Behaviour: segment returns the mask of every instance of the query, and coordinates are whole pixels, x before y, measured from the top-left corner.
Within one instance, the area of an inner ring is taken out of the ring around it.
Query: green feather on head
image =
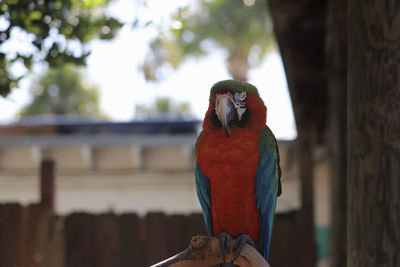
[[[231,92],[231,93],[247,91],[247,94],[253,94],[259,96],[259,94],[257,88],[253,85],[249,83],[243,81],[235,80],[224,80],[216,83],[212,86],[210,94],[210,98],[213,98],[217,92],[218,93]]]

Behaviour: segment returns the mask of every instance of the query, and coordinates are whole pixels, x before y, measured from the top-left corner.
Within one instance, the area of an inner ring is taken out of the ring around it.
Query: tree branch
[[[197,267],[212,266],[218,264],[223,263],[219,241],[217,238],[209,236],[202,236],[198,235],[191,238],[189,246],[185,250],[166,260],[158,263],[150,267]],[[271,267],[258,252],[256,249],[251,246],[246,244],[241,253],[234,263],[243,267]],[[230,262],[233,256],[231,250],[226,256],[226,262]],[[232,242],[231,247],[232,248],[235,242]]]

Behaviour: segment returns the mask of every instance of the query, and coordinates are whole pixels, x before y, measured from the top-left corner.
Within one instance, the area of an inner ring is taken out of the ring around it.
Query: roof
[[[0,135],[57,135],[102,134],[116,134],[120,135],[145,134],[197,134],[201,123],[201,120],[187,120],[183,119],[163,120],[146,120],[123,122],[117,122],[95,121],[87,119],[79,119],[73,120],[62,117],[45,120],[37,120],[21,121],[14,123],[0,126]]]

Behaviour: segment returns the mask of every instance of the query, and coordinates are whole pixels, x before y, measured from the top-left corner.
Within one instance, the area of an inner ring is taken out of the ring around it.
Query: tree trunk
[[[390,267],[400,267],[400,86],[400,0],[373,0],[369,1],[357,0],[349,0],[349,15],[348,112],[348,260],[348,266],[355,267]]]
[[[346,190],[347,178],[346,155],[347,151],[346,134],[347,115],[346,111],[347,105],[347,0],[330,0],[328,4],[327,25],[327,51],[328,85],[330,104],[330,123],[329,140],[328,145],[330,148],[333,163],[332,174],[332,208],[330,261],[332,267],[341,267],[346,266],[347,258],[347,227],[346,210],[347,188]]]

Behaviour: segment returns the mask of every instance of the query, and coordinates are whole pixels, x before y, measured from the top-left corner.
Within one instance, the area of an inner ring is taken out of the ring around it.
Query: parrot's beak
[[[230,137],[229,130],[229,126],[230,122],[234,119],[236,111],[230,95],[224,94],[220,95],[216,95],[216,100],[215,111],[217,116],[223,127],[227,137]]]

